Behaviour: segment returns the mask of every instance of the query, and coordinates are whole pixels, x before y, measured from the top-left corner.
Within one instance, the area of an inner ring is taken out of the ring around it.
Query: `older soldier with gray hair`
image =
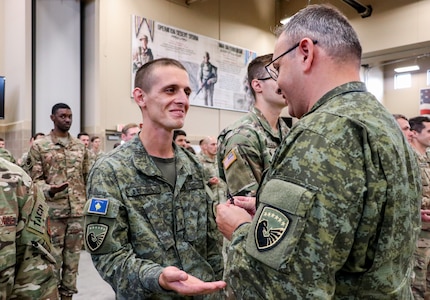
[[[85,240],[87,250],[91,253],[94,264],[100,274],[115,289],[117,299],[186,299],[190,296],[214,293],[225,287],[225,282],[215,280],[222,279],[223,263],[218,241],[221,237],[216,227],[213,209],[213,202],[206,192],[203,169],[195,156],[173,142],[173,130],[182,127],[189,108],[189,96],[191,92],[187,71],[180,62],[172,59],[165,58],[155,60],[144,65],[136,73],[134,100],[141,110],[143,125],[139,135],[119,148],[113,150],[98,160],[93,167],[90,174],[87,187],[89,199],[86,206],[86,229]],[[220,295],[212,294],[213,299],[219,299]]]
[[[51,254],[51,243],[48,226],[48,210],[43,193],[32,184],[31,179],[21,168],[12,163],[0,158],[0,279],[0,299],[50,299],[55,300],[59,298],[55,268],[55,260]]]
[[[217,224],[224,235],[232,239],[225,277],[238,299],[412,299],[410,283],[415,245],[420,226],[421,181],[415,155],[392,116],[366,88],[360,80],[361,45],[356,34],[347,19],[334,7],[323,5],[310,5],[295,14],[286,25],[280,29],[272,62],[267,65],[268,73],[276,80],[288,104],[289,114],[300,119],[292,128],[276,153],[260,187],[257,197],[258,206],[254,219],[242,208],[229,204],[217,205]]]

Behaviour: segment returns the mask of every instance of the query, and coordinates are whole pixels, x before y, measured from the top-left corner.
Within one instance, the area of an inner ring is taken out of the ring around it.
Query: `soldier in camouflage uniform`
[[[0,158],[2,158],[10,162],[15,163],[16,163],[16,161],[14,157],[9,150],[8,150],[4,148],[0,148]]]
[[[269,167],[272,156],[289,130],[285,122],[279,116],[282,110],[286,105],[285,101],[278,91],[276,83],[267,73],[264,66],[270,62],[272,55],[268,54],[254,59],[248,66],[248,84],[250,85],[255,101],[254,105],[248,113],[238,121],[224,129],[218,136],[218,162],[220,178],[226,182],[230,193],[234,196],[255,196],[257,190],[261,181],[263,172]]]
[[[34,142],[30,149],[26,164],[28,170],[35,183],[43,190],[49,207],[50,226],[55,257],[57,263],[56,268],[59,281],[59,289],[62,299],[71,299],[72,295],[77,293],[76,281],[83,235],[83,208],[86,202],[85,189],[85,184],[88,172],[89,162],[87,150],[82,142],[68,133],[72,122],[72,113],[70,107],[63,103],[58,103],[52,107],[51,119],[54,124],[54,128],[47,136]]]
[[[47,225],[48,219],[48,209],[43,194],[32,184],[31,179],[23,170],[16,165],[0,158],[0,287],[0,299],[50,299],[54,300],[59,298],[57,286],[57,280],[54,269],[55,260],[50,253],[51,243]]]
[[[202,140],[201,147],[201,152],[197,156],[203,167],[205,174],[205,179],[209,187],[210,187],[215,198],[213,199],[218,203],[225,202],[227,193],[227,189],[226,184],[223,180],[219,178],[219,174],[218,163],[216,158],[217,152],[217,142],[216,138],[212,137],[206,137]]]
[[[415,277],[412,285],[412,289],[415,299],[430,299],[430,216],[429,218],[430,210],[430,154],[426,151],[430,145],[430,118],[426,116],[418,116],[409,120],[411,128],[412,134],[411,144],[417,155],[418,162],[421,171],[422,189],[421,216],[422,222],[421,229],[417,243],[415,253],[415,260],[414,273]]]
[[[117,299],[192,299],[184,295],[193,296],[215,292],[212,299],[219,299],[218,290],[225,287],[225,281],[205,282],[222,279],[223,263],[218,243],[220,236],[215,223],[212,200],[206,193],[203,170],[197,159],[194,155],[173,143],[173,130],[182,127],[189,107],[190,88],[188,75],[184,67],[176,60],[164,58],[148,62],[137,71],[135,81],[134,98],[142,113],[143,125],[141,132],[130,141],[115,149],[97,160],[90,173],[87,189],[89,199],[85,208],[85,248],[91,253],[94,264],[100,274],[115,290]]]
[[[419,210],[421,194],[420,175],[415,155],[391,114],[366,89],[365,84],[359,81],[361,46],[355,32],[345,17],[332,6],[310,5],[300,11],[282,28],[275,46],[273,62],[267,67],[288,103],[289,114],[300,119],[294,126],[276,153],[260,187],[257,197],[258,206],[254,219],[242,208],[229,204],[217,205],[217,222],[219,228],[227,238],[232,238],[225,276],[237,299],[412,299],[410,283],[415,245],[420,228]]]

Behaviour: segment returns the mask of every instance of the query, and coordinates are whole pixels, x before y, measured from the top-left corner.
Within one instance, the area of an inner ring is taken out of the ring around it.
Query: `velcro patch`
[[[225,171],[226,170],[230,167],[233,162],[237,160],[237,157],[233,149],[227,154],[223,161],[223,166]]]
[[[86,235],[85,239],[87,247],[90,251],[94,251],[101,247],[102,244],[105,239],[107,232],[109,228],[107,225],[103,224],[88,224],[86,230]]]
[[[88,207],[88,213],[98,214],[102,215],[106,215],[108,207],[109,201],[110,200],[106,199],[92,198]]]
[[[256,246],[259,251],[264,251],[269,250],[274,247],[282,240],[290,222],[287,216],[283,212],[273,207],[265,206],[262,211],[254,231],[254,235]]]
[[[17,219],[15,215],[2,215],[4,216],[0,216],[0,226],[16,226],[17,224]]]

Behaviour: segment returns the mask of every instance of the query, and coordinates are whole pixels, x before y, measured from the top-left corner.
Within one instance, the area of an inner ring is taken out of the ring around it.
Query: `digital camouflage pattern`
[[[51,227],[53,248],[53,253],[57,263],[56,268],[60,293],[67,296],[77,293],[76,280],[80,255],[83,239],[83,210],[86,200],[86,179],[88,174],[89,162],[88,151],[80,140],[68,134],[66,138],[56,137],[52,131],[48,135],[35,141],[30,149],[25,166],[33,180],[44,192],[49,208],[49,214],[52,223]],[[58,185],[68,181],[68,187],[62,191],[57,193],[52,197],[48,194],[51,185]]]
[[[216,226],[212,200],[206,193],[202,167],[194,155],[174,144],[177,175],[175,187],[170,186],[144,148],[138,136],[132,140],[107,153],[97,161],[91,170],[87,188],[88,200],[85,210],[85,247],[91,253],[94,264],[103,279],[109,283],[116,292],[117,299],[188,299],[175,293],[163,290],[158,283],[158,278],[165,266],[175,266],[204,281],[220,280],[222,278],[223,262],[218,243],[220,236]],[[209,298],[220,299],[220,294],[194,298],[199,299]]]
[[[414,272],[414,279],[412,285],[412,289],[415,300],[422,299],[430,299],[430,283],[427,271],[430,265],[430,222],[422,222],[421,229],[417,243],[417,247],[414,254],[415,259]],[[430,209],[430,152],[423,155],[416,151],[419,166],[421,171],[422,193],[421,209]]]
[[[48,209],[42,193],[31,183],[31,178],[20,168],[12,163],[0,158],[0,279],[0,299],[32,299],[36,300],[43,299],[59,299],[57,281],[54,270],[53,258],[50,254],[51,242],[48,233]]]
[[[279,117],[278,132],[274,132],[268,122],[260,111],[253,106],[250,111],[238,121],[224,129],[218,136],[218,151],[217,155],[220,178],[226,182],[229,190],[232,195],[244,196],[255,195],[261,181],[263,173],[270,165],[271,159],[283,139],[287,134],[289,129],[283,119]]]
[[[217,203],[225,202],[227,197],[227,186],[225,182],[220,178],[219,174],[218,163],[216,157],[213,159],[201,152],[197,156],[197,157],[202,165],[203,166],[205,183],[211,178],[216,177],[220,180],[218,184],[210,185],[210,188],[214,197],[214,201]]]
[[[352,82],[338,87],[327,93],[293,127],[276,154],[259,191],[257,212],[251,224],[241,226],[233,235],[225,276],[237,299],[412,299],[410,284],[415,244],[420,227],[421,180],[415,156],[391,114],[366,90],[364,83]]]

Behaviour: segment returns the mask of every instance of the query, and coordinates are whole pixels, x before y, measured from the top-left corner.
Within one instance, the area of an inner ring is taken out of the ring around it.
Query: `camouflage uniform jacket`
[[[14,157],[9,150],[8,150],[4,148],[0,148],[0,157],[3,158],[8,161],[14,163],[16,163],[16,161]]]
[[[213,194],[215,198],[213,199],[218,203],[225,202],[227,194],[227,187],[225,181],[220,178],[218,166],[217,159],[212,159],[208,156],[201,152],[197,156],[197,157],[202,165],[204,170],[205,180],[208,184],[209,179],[215,177],[219,178],[219,183],[214,185],[207,185],[210,187]]]
[[[410,281],[415,245],[420,226],[421,181],[415,155],[390,114],[366,89],[364,83],[352,82],[340,86],[330,91],[318,101],[306,115],[295,124],[275,155],[258,193],[258,208],[252,223],[241,226],[233,234],[225,276],[238,299],[411,299]]]
[[[35,141],[30,149],[27,159],[25,168],[38,186],[43,190],[48,204],[50,208],[50,218],[56,218],[79,217],[83,216],[83,208],[86,201],[85,190],[85,186],[89,165],[89,160],[88,151],[80,140],[74,137],[69,134],[67,143],[65,145],[64,140],[54,136],[52,132],[43,138]],[[55,194],[53,198],[49,196],[49,190],[51,185],[58,185],[68,181],[69,187],[64,190]]]
[[[90,173],[87,188],[88,200],[85,210],[85,247],[91,253],[94,264],[100,274],[115,290],[117,299],[181,299],[186,298],[164,290],[158,285],[158,278],[165,266],[174,266],[205,281],[221,280],[223,268],[222,256],[217,242],[220,238],[214,218],[212,201],[206,192],[202,168],[195,155],[174,145],[177,175],[175,188],[169,184],[144,148],[137,135],[133,140],[107,153],[97,160]]]
[[[31,178],[19,167],[1,158],[0,159],[0,270],[0,299],[58,299],[57,280],[54,271],[54,259],[49,252],[51,244],[47,223],[48,219],[48,208],[44,200],[43,194],[36,187],[31,184]]]
[[[260,111],[253,106],[249,113],[233,124],[224,129],[218,137],[218,154],[217,154],[220,178],[225,181],[231,194],[236,195],[243,195],[255,194],[260,184],[263,172],[269,167],[271,159],[280,144],[282,140],[288,133],[289,129],[283,119],[279,117],[278,126],[278,132],[274,132],[268,122]]]

